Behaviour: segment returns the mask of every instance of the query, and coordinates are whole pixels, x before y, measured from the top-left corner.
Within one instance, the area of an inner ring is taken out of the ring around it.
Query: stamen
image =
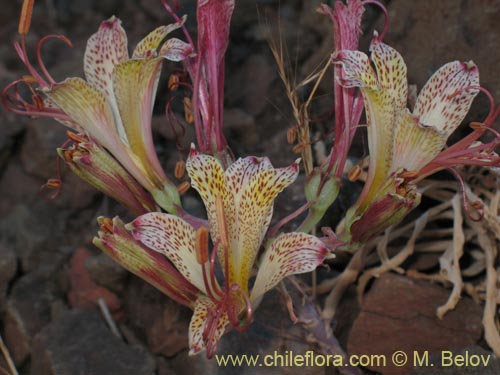
[[[466,190],[465,183],[461,175],[453,168],[448,168],[449,171],[455,176],[458,181],[460,185],[460,190],[463,208],[468,218],[475,222],[481,221],[484,216],[484,208],[480,201],[474,201],[471,205],[479,214],[478,218],[474,218],[469,208],[469,201],[466,195]]]
[[[228,296],[230,298],[236,294],[232,300],[228,301],[227,307],[227,311],[228,317],[230,321],[234,328],[241,332],[246,331],[249,327],[251,323],[252,319],[252,309],[251,302],[248,296],[241,288],[239,284],[235,283],[231,285],[230,292]],[[239,319],[240,309],[240,303],[241,299],[244,303],[245,307],[246,316],[244,320],[244,324],[241,324],[241,320]]]
[[[384,14],[385,17],[383,30],[379,38],[381,41],[384,38],[389,26],[389,17],[388,12],[384,5],[378,1],[376,0],[365,0],[364,2],[363,0],[363,5],[371,4],[375,5],[381,9]]]
[[[34,3],[34,0],[24,0],[23,3],[19,22],[18,29],[18,33],[21,35],[26,35],[29,31],[32,15]]]
[[[45,66],[45,65],[41,56],[41,50],[45,42],[50,39],[56,39],[61,40],[65,43],[70,47],[74,47],[73,46],[70,40],[64,36],[60,35],[45,35],[47,36],[42,37],[38,43],[37,46],[37,61],[42,72],[45,76],[49,82],[53,84],[56,83],[55,81],[49,73]]]

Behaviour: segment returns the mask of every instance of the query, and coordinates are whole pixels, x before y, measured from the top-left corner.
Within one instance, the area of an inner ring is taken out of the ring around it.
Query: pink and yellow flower
[[[340,83],[346,87],[359,87],[363,95],[368,125],[369,166],[367,179],[363,190],[357,202],[347,214],[345,225],[346,236],[353,242],[364,242],[378,234],[389,226],[398,222],[419,203],[420,195],[416,190],[415,182],[420,178],[425,177],[422,173],[426,166],[438,157],[445,146],[449,136],[462,122],[479,90],[479,72],[474,62],[451,62],[443,66],[433,75],[422,89],[417,99],[413,112],[407,109],[408,87],[405,62],[396,50],[381,42],[376,33],[371,45],[371,62],[367,55],[359,51],[343,50],[334,55],[334,62],[342,65],[344,73]]]
[[[311,271],[331,255],[323,242],[313,236],[303,233],[289,233],[280,235],[268,244],[260,260],[255,280],[251,289],[249,282],[273,213],[273,201],[278,194],[295,180],[298,174],[298,161],[285,168],[274,169],[267,158],[248,157],[235,161],[226,171],[215,157],[197,153],[193,148],[186,166],[193,186],[199,193],[205,204],[208,216],[210,234],[214,249],[210,255],[208,248],[208,234],[204,228],[198,230],[179,217],[162,213],[149,213],[139,217],[127,226],[134,238],[153,250],[163,254],[171,261],[184,277],[192,283],[199,291],[190,326],[190,353],[194,354],[207,349],[207,354],[210,358],[215,352],[219,339],[230,325],[242,331],[251,323],[253,309],[258,305],[265,292],[272,288],[286,276]],[[222,286],[215,276],[215,261],[217,256],[224,279]]]
[[[38,61],[42,75],[30,64],[25,46],[24,35],[21,35],[21,44],[16,42],[15,47],[21,59],[28,69],[31,75],[13,83],[4,90],[4,101],[9,108],[18,113],[36,117],[51,117],[106,148],[139,183],[152,194],[158,205],[170,212],[177,212],[180,201],[177,190],[165,175],[154,149],[151,127],[151,119],[156,92],[163,60],[181,61],[192,53],[192,47],[178,39],[172,38],[164,41],[170,32],[182,26],[185,18],[176,23],[155,29],[138,44],[130,57],[128,51],[126,34],[119,19],[112,17],[100,25],[99,29],[88,41],[84,57],[84,67],[85,79],[74,77],[56,83],[46,69],[40,57],[40,49],[43,43],[49,36],[42,39],[39,44]],[[27,84],[33,93],[33,103],[26,102],[16,89],[19,83]],[[68,42],[64,37],[57,37]]]

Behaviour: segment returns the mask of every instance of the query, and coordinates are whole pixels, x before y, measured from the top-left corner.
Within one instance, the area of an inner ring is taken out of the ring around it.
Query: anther
[[[348,176],[348,180],[351,182],[353,182],[357,180],[361,174],[362,170],[360,166],[359,165],[356,165],[349,171]]]
[[[88,141],[88,138],[82,135],[74,133],[70,131],[67,131],[66,134],[67,137],[71,140],[76,143],[83,143]]]
[[[290,145],[291,144],[295,143],[295,141],[297,137],[297,132],[295,128],[293,127],[292,127],[287,130],[287,141]]]
[[[183,182],[177,186],[177,191],[178,189],[179,194],[182,194],[181,195],[187,192],[191,186],[189,182],[187,181],[185,181]]]
[[[179,76],[176,74],[171,74],[168,81],[168,89],[171,91],[177,91],[179,87]]]
[[[181,179],[185,174],[185,162],[181,160],[176,163],[175,168],[174,176],[178,179]]]
[[[34,0],[24,0],[23,3],[22,7],[21,14],[18,26],[18,33],[21,35],[26,35],[29,31],[32,15],[34,3]]]
[[[209,251],[208,244],[209,236],[208,231],[205,227],[201,227],[197,229],[195,239],[195,243],[196,257],[197,261],[201,266],[207,263],[209,259]]]
[[[192,107],[192,103],[190,98],[188,97],[184,97],[184,101],[183,99],[184,104],[185,120],[188,124],[192,124],[194,121],[194,117]]]
[[[106,218],[101,218],[100,223],[99,221],[100,227],[100,231],[108,233],[112,233],[113,231],[113,224],[112,219],[108,218],[104,217]]]

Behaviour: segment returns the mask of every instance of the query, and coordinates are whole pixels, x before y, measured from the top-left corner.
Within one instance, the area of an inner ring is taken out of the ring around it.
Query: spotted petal
[[[472,62],[463,62],[455,61],[447,64],[440,68],[429,80],[423,88],[419,95],[414,109],[414,113],[419,119],[420,123],[424,126],[434,127],[438,131],[442,133],[447,137],[454,131],[463,120],[469,110],[473,100],[478,93],[478,89],[472,89],[473,86],[479,86],[479,73],[476,65]]]
[[[166,37],[170,33],[175,30],[181,27],[185,22],[188,16],[184,15],[179,21],[172,24],[160,26],[151,32],[144,38],[138,43],[132,54],[132,58],[138,58],[149,57],[151,51],[156,52],[161,43]]]
[[[376,69],[376,76],[373,71],[368,56],[358,51],[340,51],[334,58],[334,62],[342,64],[344,69],[344,80],[340,83],[349,87],[360,87],[365,103],[368,126],[368,141],[370,152],[370,167],[366,185],[377,186],[383,183],[390,171],[392,160],[392,149],[394,134],[394,129],[399,119],[401,112],[406,107],[407,95],[406,66],[402,58],[397,51],[379,41],[376,34],[371,46],[372,56]]]
[[[181,218],[168,214],[155,212],[142,215],[126,226],[131,232],[133,237],[154,251],[164,254],[175,266],[183,276],[200,290],[206,293],[206,289],[203,279],[202,269],[196,258],[195,245],[195,231],[193,227]]]
[[[92,85],[96,87],[103,92],[109,98],[113,96],[112,81],[112,74],[115,65],[128,59],[127,37],[120,20],[113,16],[109,19],[101,23],[98,31],[89,38],[84,57],[84,71],[86,80]]]
[[[151,120],[153,108],[162,62],[161,58],[129,60],[116,65],[113,74],[113,87],[120,115],[122,120],[128,143],[133,152],[137,156],[147,172],[150,178],[157,186],[161,186],[166,177],[157,157],[152,137]]]
[[[399,120],[395,130],[392,171],[397,171],[403,168],[408,171],[412,171],[417,172],[434,159],[444,147],[447,139],[433,127],[423,126],[414,115],[413,116],[406,108]]]
[[[217,197],[220,196],[223,201],[227,198],[227,189],[224,175],[224,171],[222,166],[217,159],[212,156],[198,153],[193,145],[186,164],[186,169],[191,180],[192,187],[198,191],[205,205],[207,212],[212,239],[214,243],[218,242],[220,238],[216,210],[216,205]],[[228,222],[234,219],[231,217],[226,217]]]
[[[217,308],[209,298],[205,296],[201,296],[196,300],[195,309],[189,327],[189,346],[190,350],[188,354],[192,355],[197,354],[207,349],[212,353],[215,349],[219,340],[229,323],[228,315],[225,312],[221,313],[217,321],[212,321],[213,317],[209,316],[209,310],[216,311]],[[214,332],[211,337],[214,340],[209,343],[205,342],[203,335],[207,324],[216,324]]]
[[[304,273],[312,271],[328,257],[332,256],[322,242],[314,236],[303,233],[287,233],[279,236],[264,253],[260,267],[252,290],[251,297],[252,302],[256,300],[287,276],[294,274]]]
[[[269,213],[272,208],[273,202],[277,195],[294,181],[298,175],[299,167],[298,160],[286,168],[268,169],[256,174],[243,189],[235,201],[236,212],[236,216],[238,224],[237,241],[232,247],[236,272],[235,281],[244,288],[246,287],[254,261],[269,223]]]
[[[52,102],[53,102],[62,110],[82,129],[93,138],[96,139],[107,148],[111,150],[115,148],[113,145],[119,142],[115,132],[114,123],[114,117],[110,106],[103,93],[80,78],[69,78],[64,81],[54,85],[49,89],[45,89],[44,92]]]

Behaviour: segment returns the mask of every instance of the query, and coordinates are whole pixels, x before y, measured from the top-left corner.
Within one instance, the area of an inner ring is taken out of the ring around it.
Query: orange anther
[[[479,122],[471,122],[470,125],[471,128],[475,130],[482,129],[486,126],[483,123]]]
[[[305,149],[306,148],[306,144],[304,143],[300,143],[296,145],[295,145],[292,150],[294,153],[298,154],[302,153]]]
[[[34,0],[24,0],[23,3],[19,22],[18,27],[18,32],[20,35],[24,35],[28,33],[30,26],[32,15],[34,3]]]
[[[83,143],[88,141],[88,138],[80,134],[74,133],[70,131],[67,131],[66,134],[69,139],[76,143]]]
[[[108,218],[102,218],[100,221],[100,231],[111,233],[113,232],[113,223],[112,219]]]
[[[352,182],[356,181],[359,177],[361,175],[362,169],[359,165],[356,165],[349,171],[348,176],[348,180]]]
[[[201,227],[196,230],[195,242],[196,258],[198,263],[202,265],[208,262],[209,256],[209,251],[208,246],[209,236],[208,231],[205,227]]]
[[[176,164],[175,168],[174,175],[177,179],[181,179],[184,176],[185,172],[185,162],[183,161],[178,161]]]
[[[36,78],[31,75],[26,75],[22,76],[23,83],[24,82],[28,84],[32,83],[36,83],[38,82]]]
[[[295,128],[294,127],[287,129],[287,141],[290,145],[291,144],[295,143],[295,141],[297,137],[297,132]]]
[[[179,76],[175,74],[171,74],[168,81],[168,88],[170,91],[174,91],[178,90],[179,86]]]
[[[48,179],[45,185],[48,188],[54,189],[58,189],[61,187],[62,183],[60,179]]]
[[[414,171],[408,171],[404,170],[400,175],[401,178],[408,179],[412,179],[417,177],[418,176],[418,172]]]
[[[184,103],[185,119],[188,124],[192,124],[194,121],[194,117],[192,109],[192,103],[190,98],[188,97],[184,97]]]
[[[483,203],[480,201],[475,201],[471,203],[472,207],[477,210],[479,210],[483,208]]]
[[[178,191],[181,195],[187,192],[189,189],[191,185],[190,184],[188,181],[185,181],[178,185],[177,188]]]

